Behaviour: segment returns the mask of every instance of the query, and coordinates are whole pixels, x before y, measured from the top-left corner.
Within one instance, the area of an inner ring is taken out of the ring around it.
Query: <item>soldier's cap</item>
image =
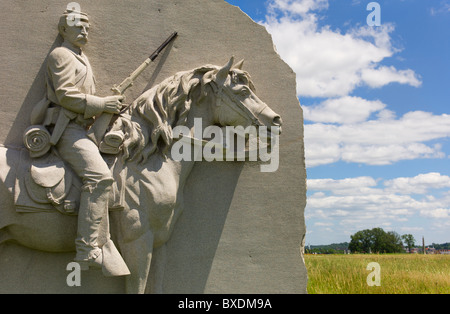
[[[80,21],[89,22],[89,19],[87,14],[83,12],[76,10],[69,10],[69,9],[64,11],[63,16],[64,17],[67,19],[73,20],[75,19],[79,19]]]

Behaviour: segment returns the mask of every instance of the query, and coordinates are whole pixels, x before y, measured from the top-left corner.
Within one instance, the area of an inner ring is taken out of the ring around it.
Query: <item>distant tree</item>
[[[400,235],[392,231],[386,232],[381,228],[374,228],[370,230],[366,229],[358,232],[351,236],[351,240],[349,245],[349,249],[354,253],[356,252],[363,253],[393,253],[402,252],[403,244]]]
[[[351,252],[369,253],[371,250],[372,245],[373,247],[373,238],[370,230],[366,229],[365,230],[359,231],[355,233],[355,234],[351,236],[351,240],[349,244],[349,248]]]
[[[409,234],[403,234],[401,238],[406,244],[410,253],[411,253],[411,250],[415,245],[416,240],[414,239],[413,235]]]
[[[433,247],[438,250],[449,250],[450,248],[450,243],[437,244],[433,243],[432,242],[432,247]]]
[[[393,231],[390,231],[385,234],[384,248],[383,246],[381,251],[380,249],[380,252],[389,253],[398,253],[403,252],[403,245],[401,237],[399,234]]]

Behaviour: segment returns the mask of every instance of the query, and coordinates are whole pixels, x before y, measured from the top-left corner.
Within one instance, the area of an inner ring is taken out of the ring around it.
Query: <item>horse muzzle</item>
[[[279,131],[278,130],[278,134],[281,134],[282,130],[282,120],[281,116],[276,113],[271,109],[267,106],[260,112],[258,116],[258,120],[264,125],[268,127],[277,127]]]

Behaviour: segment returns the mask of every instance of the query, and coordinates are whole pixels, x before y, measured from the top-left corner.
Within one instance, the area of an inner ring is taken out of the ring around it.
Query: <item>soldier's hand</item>
[[[113,114],[118,114],[120,111],[122,107],[122,102],[121,102],[124,98],[123,96],[119,95],[117,96],[110,96],[104,97],[104,112],[110,113]]]

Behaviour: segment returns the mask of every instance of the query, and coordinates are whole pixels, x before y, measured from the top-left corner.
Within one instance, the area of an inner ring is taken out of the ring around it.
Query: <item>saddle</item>
[[[14,191],[14,199],[17,211],[24,213],[49,212],[57,211],[66,215],[77,215],[80,198],[82,182],[79,178],[64,162],[58,155],[52,152],[44,156],[37,158],[30,158],[28,151],[22,150],[16,175]],[[124,208],[124,189],[125,169],[114,155],[105,160],[110,167],[115,180],[110,197],[110,211],[115,210],[120,210]]]

